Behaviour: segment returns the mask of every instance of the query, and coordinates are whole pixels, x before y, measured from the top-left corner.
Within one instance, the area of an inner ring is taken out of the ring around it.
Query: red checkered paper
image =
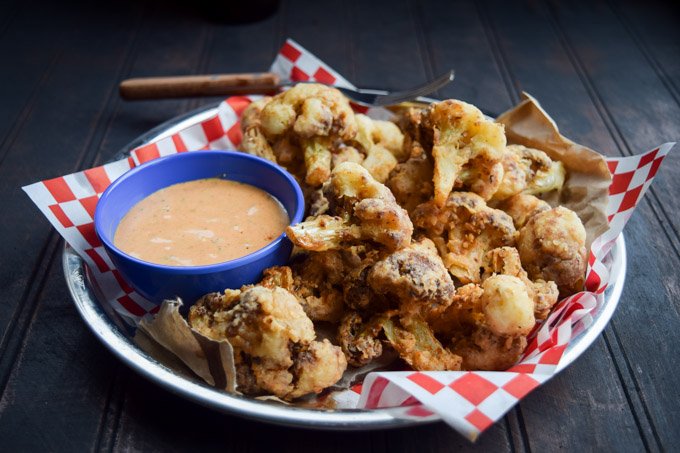
[[[532,333],[522,360],[506,372],[375,372],[368,375],[363,384],[333,395],[338,408],[383,408],[398,418],[425,420],[441,418],[464,435],[473,440],[531,391],[549,379],[557,372],[559,362],[568,343],[591,326],[593,317],[605,302],[604,292],[609,283],[610,264],[609,253],[616,239],[651,183],[661,163],[674,144],[668,143],[642,155],[607,159],[613,177],[607,211],[610,229],[592,243],[588,266],[585,291],[560,301],[545,322]],[[103,298],[123,318],[134,326],[146,313],[154,313],[157,307],[134,292],[111,263],[94,232],[93,217],[98,198],[111,182],[133,167],[165,155],[196,150],[223,149],[238,149],[242,137],[238,120],[243,111],[257,96],[235,96],[227,99],[219,105],[217,113],[193,124],[176,133],[134,149],[128,158],[84,171],[36,183],[23,188],[56,229],[84,260],[92,283],[97,286]],[[349,82],[293,40],[288,40],[281,49],[270,70],[293,81],[316,81],[352,88]],[[374,117],[384,118],[390,114],[382,109],[359,109]]]

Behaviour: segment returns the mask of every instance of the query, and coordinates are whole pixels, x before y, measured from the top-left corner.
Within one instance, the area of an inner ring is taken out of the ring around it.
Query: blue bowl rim
[[[285,238],[285,232],[264,247],[242,257],[220,263],[198,266],[169,266],[141,260],[124,252],[113,244],[113,241],[100,231],[101,207],[111,192],[124,183],[129,178],[153,166],[161,165],[170,160],[209,155],[227,155],[255,162],[259,165],[267,166],[283,176],[295,193],[297,206],[289,224],[293,225],[302,221],[305,207],[305,200],[301,189],[298,183],[292,175],[282,167],[263,158],[234,150],[207,150],[203,151],[192,151],[163,156],[142,164],[126,172],[111,183],[99,198],[95,211],[94,226],[96,234],[106,249],[125,259],[146,267],[172,274],[206,274],[234,269],[254,262],[272,252]],[[274,194],[269,194],[272,196],[278,199]]]

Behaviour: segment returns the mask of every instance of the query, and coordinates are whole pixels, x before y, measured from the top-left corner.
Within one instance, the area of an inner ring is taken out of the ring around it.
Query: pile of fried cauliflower
[[[363,367],[392,348],[413,370],[504,370],[516,363],[526,346],[526,338],[539,320],[544,320],[557,300],[582,289],[586,266],[586,232],[576,213],[563,207],[552,207],[536,196],[562,187],[567,176],[563,165],[539,150],[507,144],[503,126],[485,117],[475,106],[453,99],[402,111],[395,122],[379,121],[353,112],[347,99],[332,87],[302,83],[281,94],[252,103],[242,115],[243,151],[277,162],[297,178],[305,191],[309,214],[305,221],[285,231],[296,247],[290,265],[266,269],[260,283],[203,297],[190,309],[190,326],[212,339],[227,339],[234,347],[239,391],[248,394],[271,394],[289,400],[330,387],[340,379],[348,366]],[[314,323],[332,326],[335,338],[317,340]]]

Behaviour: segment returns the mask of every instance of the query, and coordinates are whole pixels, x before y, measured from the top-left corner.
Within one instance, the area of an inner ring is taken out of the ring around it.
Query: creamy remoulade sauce
[[[139,201],[121,220],[114,236],[114,245],[128,254],[145,261],[159,264],[177,266],[192,266],[214,264],[245,256],[265,246],[281,235],[290,221],[283,206],[270,194],[252,185],[216,178],[209,178],[176,184],[162,189]]]

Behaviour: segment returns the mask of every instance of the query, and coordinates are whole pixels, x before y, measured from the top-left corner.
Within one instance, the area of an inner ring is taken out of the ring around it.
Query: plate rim
[[[413,419],[396,417],[387,409],[353,409],[331,410],[302,408],[264,402],[243,396],[233,395],[217,390],[198,380],[191,380],[178,374],[149,355],[130,340],[131,330],[123,324],[110,306],[101,302],[87,275],[84,261],[68,243],[64,242],[62,262],[66,283],[77,310],[85,323],[102,344],[118,358],[141,375],[173,393],[207,407],[246,418],[286,426],[336,430],[370,430],[424,425],[440,421],[440,418]],[[605,302],[594,318],[591,327],[569,343],[556,369],[554,376],[572,363],[587,350],[607,326],[617,307],[624,287],[627,269],[627,255],[623,232],[617,238],[611,250],[612,264],[610,275],[614,281],[605,292]],[[192,123],[216,113],[221,100],[200,107],[166,121],[134,139],[118,151],[111,160],[119,160],[133,149],[148,143],[171,135],[184,128],[185,123]]]

